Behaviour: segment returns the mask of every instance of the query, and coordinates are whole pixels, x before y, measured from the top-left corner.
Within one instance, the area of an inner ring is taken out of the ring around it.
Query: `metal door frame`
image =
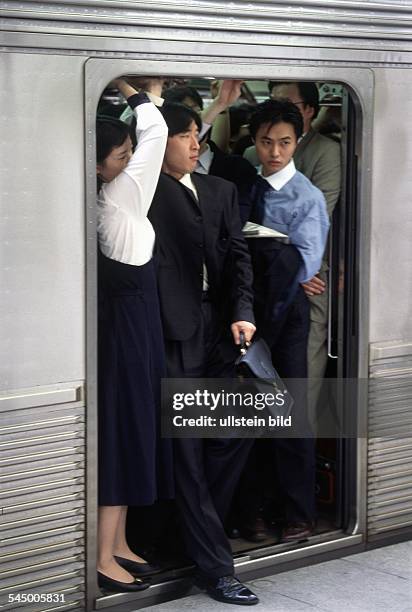
[[[88,609],[92,609],[97,591],[96,576],[96,537],[89,537],[97,532],[97,498],[96,481],[97,459],[97,432],[96,349],[97,344],[96,289],[96,228],[95,123],[97,104],[103,90],[111,80],[124,74],[179,76],[189,78],[201,75],[219,78],[302,80],[341,82],[348,88],[354,104],[358,129],[356,148],[359,154],[357,199],[363,204],[358,209],[357,227],[358,279],[357,290],[359,318],[358,353],[358,378],[368,378],[369,312],[369,293],[370,243],[371,169],[374,81],[373,71],[366,67],[337,65],[324,61],[306,63],[302,60],[285,59],[285,49],[267,48],[263,45],[259,50],[262,57],[247,61],[235,54],[232,58],[208,57],[206,62],[200,55],[178,59],[161,53],[156,60],[149,59],[143,54],[133,53],[133,60],[115,56],[90,58],[85,62],[85,141],[87,216],[87,346],[93,348],[87,351],[88,447],[87,498],[88,536],[87,553],[87,575]],[[347,533],[348,545],[361,542],[366,526],[366,476],[367,460],[365,439],[356,439],[356,462],[352,467],[351,506],[354,510]],[[365,432],[367,402],[359,395],[358,400],[358,429]],[[341,539],[321,544],[318,552],[336,549],[344,544]],[[256,566],[257,560],[246,560],[238,565],[243,567],[244,572]],[[131,595],[118,594],[113,602],[117,607],[129,599]],[[259,566],[274,565],[275,561],[270,555],[257,561]],[[301,556],[309,556],[309,548]],[[162,40],[158,47],[167,47]],[[145,592],[150,598],[152,588]],[[294,551],[296,558],[300,551]],[[275,57],[278,50],[280,57]],[[201,53],[198,47],[195,52]]]

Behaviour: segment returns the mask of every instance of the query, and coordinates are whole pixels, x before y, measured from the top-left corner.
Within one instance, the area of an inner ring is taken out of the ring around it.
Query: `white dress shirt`
[[[179,181],[180,182],[193,192],[195,197],[197,201],[199,201],[198,194],[195,186],[193,182],[189,173],[183,175]]]
[[[296,173],[296,167],[292,158],[291,161],[281,170],[268,176],[261,176],[266,180],[267,180],[273,189],[280,191],[286,184]],[[259,174],[261,174],[262,168],[261,166],[259,169]]]
[[[98,195],[97,225],[100,249],[105,256],[123,263],[133,265],[143,265],[151,259],[155,237],[154,230],[147,216],[158,181],[167,141],[168,130],[162,115],[152,103],[143,103],[136,107],[135,112],[137,119],[136,128],[137,146],[126,168],[111,182],[103,184]]]
[[[198,194],[195,186],[191,178],[191,175],[188,173],[183,176],[180,180],[180,182],[192,191],[197,201],[199,201]],[[203,291],[207,291],[209,286],[208,283],[208,277],[207,268],[205,262],[203,262]]]

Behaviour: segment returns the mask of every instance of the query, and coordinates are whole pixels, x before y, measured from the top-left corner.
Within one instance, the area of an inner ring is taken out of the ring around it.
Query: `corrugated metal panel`
[[[85,536],[85,409],[82,401],[43,406],[50,392],[30,392],[1,397],[0,457],[0,602],[7,609],[21,608],[35,612],[46,610],[84,610]],[[28,602],[9,603],[9,595],[30,595]],[[42,602],[40,595],[55,594],[55,601]],[[79,394],[75,388],[72,397],[78,400]],[[34,406],[26,407],[31,396]],[[71,393],[62,393],[63,401]]]
[[[370,357],[369,429],[368,456],[368,535],[383,533],[412,526],[412,349],[411,344],[389,342],[371,345]]]
[[[118,27],[122,34],[135,35],[142,26],[219,30],[228,32],[243,31],[258,33],[323,36],[332,37],[360,38],[412,40],[412,13],[409,1],[393,0],[365,0],[358,2],[351,0],[283,0],[255,2],[240,0],[230,3],[218,0],[82,0],[43,2],[31,0],[23,2],[3,2],[3,16],[25,20],[33,26],[42,26],[52,32],[56,26],[65,27],[63,21],[78,30],[89,29],[97,36],[99,28]]]

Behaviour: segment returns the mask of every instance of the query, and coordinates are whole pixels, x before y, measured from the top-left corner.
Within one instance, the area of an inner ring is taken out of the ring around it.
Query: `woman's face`
[[[110,182],[120,174],[126,167],[133,153],[133,148],[130,136],[127,136],[122,145],[113,148],[108,156],[101,163],[96,165],[97,173],[104,183]]]

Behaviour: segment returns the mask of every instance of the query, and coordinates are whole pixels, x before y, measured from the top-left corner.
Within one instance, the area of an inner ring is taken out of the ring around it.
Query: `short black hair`
[[[177,86],[165,90],[163,93],[163,97],[165,101],[170,102],[174,102],[183,103],[184,99],[189,97],[193,99],[201,110],[203,110],[203,101],[197,90],[193,87],[189,86]]]
[[[192,109],[182,104],[174,102],[165,102],[159,110],[160,110],[168,127],[169,132],[168,134],[170,138],[180,133],[188,131],[192,122],[194,121],[200,131],[202,127],[202,122],[200,116]]]
[[[249,130],[254,140],[261,125],[267,124],[271,127],[281,122],[289,123],[293,126],[297,140],[303,135],[303,118],[297,106],[287,99],[278,99],[276,100],[267,100],[257,106],[256,110],[252,115],[250,121]]]
[[[296,85],[299,91],[300,96],[305,105],[308,105],[314,109],[313,119],[318,115],[319,109],[319,92],[316,83],[308,81],[300,82],[292,81],[288,82],[274,81],[269,81],[268,86],[269,94],[271,94],[273,88],[282,85]]]
[[[96,158],[98,163],[102,163],[110,154],[113,148],[121,146],[131,134],[129,126],[121,120],[107,116],[98,116],[96,122]]]

